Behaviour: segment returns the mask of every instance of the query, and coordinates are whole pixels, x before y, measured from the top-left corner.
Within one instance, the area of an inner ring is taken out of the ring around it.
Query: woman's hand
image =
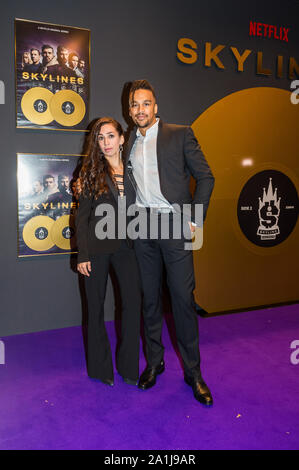
[[[89,277],[91,275],[89,274],[91,271],[91,263],[89,260],[88,262],[78,263],[77,266],[77,270],[82,274]]]

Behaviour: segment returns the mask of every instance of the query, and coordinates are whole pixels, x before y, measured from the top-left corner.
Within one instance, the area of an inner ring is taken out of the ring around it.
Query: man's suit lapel
[[[123,153],[124,161],[124,185],[126,197],[127,205],[130,205],[135,203],[137,188],[136,182],[133,174],[132,167],[130,163],[130,155],[135,141],[137,136],[136,135],[137,128],[135,126],[131,131],[127,142],[124,147],[124,155]],[[129,188],[131,184],[133,191],[132,193]]]

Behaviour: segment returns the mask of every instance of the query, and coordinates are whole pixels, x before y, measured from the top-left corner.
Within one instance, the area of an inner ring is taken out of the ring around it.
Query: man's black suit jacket
[[[161,191],[163,195],[170,204],[177,204],[182,208],[183,204],[191,204],[191,220],[201,226],[201,221],[195,219],[195,204],[203,204],[203,220],[205,219],[211,194],[214,186],[214,177],[191,127],[187,126],[168,124],[164,123],[160,120],[158,125],[157,146],[157,153],[158,169]],[[125,157],[128,162],[131,151],[136,138],[136,127],[131,133],[125,151]],[[196,184],[193,199],[190,190],[190,175],[192,175]]]

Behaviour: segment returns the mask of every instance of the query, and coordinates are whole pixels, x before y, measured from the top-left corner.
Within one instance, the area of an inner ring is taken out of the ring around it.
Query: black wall
[[[181,124],[190,124],[209,106],[231,92],[254,86],[271,86],[288,89],[291,80],[257,76],[254,57],[249,57],[245,73],[235,72],[235,63],[228,50],[223,56],[227,66],[225,70],[203,66],[204,42],[234,46],[242,50],[246,48],[264,51],[266,65],[274,64],[277,54],[296,56],[298,49],[298,1],[279,1],[167,0],[153,0],[149,2],[114,0],[108,2],[99,0],[74,0],[43,2],[15,0],[1,4],[0,28],[0,78],[5,84],[5,104],[0,106],[1,153],[0,157],[1,173],[0,198],[2,210],[0,239],[1,259],[0,287],[1,291],[0,336],[57,328],[82,324],[82,310],[77,275],[71,268],[70,258],[64,255],[22,259],[17,259],[17,213],[16,152],[78,154],[81,150],[84,134],[76,132],[39,131],[16,129],[15,124],[14,33],[14,17],[87,28],[91,29],[91,73],[90,120],[101,115],[112,115],[126,126],[121,100],[123,87],[126,82],[136,78],[148,78],[157,90],[159,113],[164,120]],[[248,34],[249,20],[265,22],[290,27],[289,43],[251,38]],[[179,62],[176,56],[177,40],[181,37],[190,37],[198,43],[199,61],[191,66]],[[114,301],[110,283],[106,301],[106,319],[113,319]]]

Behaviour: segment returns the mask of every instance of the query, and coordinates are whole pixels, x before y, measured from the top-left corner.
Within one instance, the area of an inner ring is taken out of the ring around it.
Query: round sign
[[[288,176],[281,172],[276,170],[264,170],[251,177],[244,186],[240,194],[237,208],[239,225],[244,235],[254,244],[263,247],[272,247],[284,241],[292,232],[296,224],[298,216],[298,195],[295,186]]]

